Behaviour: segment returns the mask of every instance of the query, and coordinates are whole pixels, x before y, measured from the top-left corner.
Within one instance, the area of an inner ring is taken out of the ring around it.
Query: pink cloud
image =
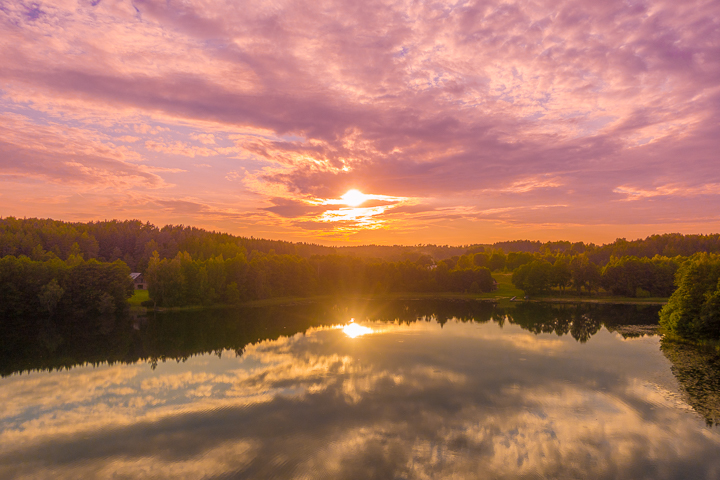
[[[182,142],[167,142],[148,140],[144,145],[146,149],[169,154],[186,156],[193,158],[196,156],[213,156],[217,154],[214,150],[204,147],[193,146]]]
[[[141,187],[148,188],[159,188],[166,185],[162,178],[153,173],[155,169],[130,162],[129,159],[137,159],[134,155],[127,156],[124,151],[106,144],[99,139],[86,136],[76,129],[59,126],[43,126],[34,124],[27,118],[15,115],[0,116],[0,149],[3,153],[0,157],[0,173],[4,175],[15,175],[19,177],[36,178],[55,183],[84,185],[88,188],[106,187],[115,188]]]
[[[720,6],[716,2],[545,0],[529,2],[472,1],[463,3],[379,1],[365,2],[217,2],[148,0],[120,1],[91,4],[68,2],[7,3],[0,10],[0,25],[5,41],[0,49],[0,78],[5,119],[22,110],[38,137],[2,141],[0,170],[4,175],[30,175],[48,182],[67,181],[148,188],[166,185],[160,175],[189,168],[180,157],[201,157],[213,166],[190,178],[178,178],[174,196],[201,198],[211,211],[215,189],[197,185],[227,185],[223,195],[237,195],[251,212],[263,207],[269,218],[298,218],[319,213],[306,206],[307,198],[336,198],[352,187],[371,194],[419,198],[436,221],[487,217],[500,223],[588,224],[676,223],[706,217],[697,206],[720,208],[720,198],[710,186],[720,184],[716,158],[720,147]],[[402,205],[377,216],[388,221],[406,212],[394,225],[409,225],[424,215],[418,205]]]

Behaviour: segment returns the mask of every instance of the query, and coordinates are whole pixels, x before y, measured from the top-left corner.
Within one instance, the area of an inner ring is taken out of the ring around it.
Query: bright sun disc
[[[358,206],[364,202],[368,199],[368,195],[364,194],[356,189],[351,189],[343,195],[341,197],[346,204],[353,207]]]

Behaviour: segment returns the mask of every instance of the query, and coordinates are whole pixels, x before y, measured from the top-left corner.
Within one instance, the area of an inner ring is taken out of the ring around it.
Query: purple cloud
[[[348,1],[267,3],[137,0],[66,5],[49,2],[9,2],[0,7],[0,27],[6,40],[0,50],[3,119],[21,113],[31,119],[0,144],[0,175],[22,191],[17,175],[28,175],[52,185],[67,182],[116,190],[153,188],[168,201],[192,196],[207,209],[184,209],[191,222],[208,211],[267,212],[266,231],[275,236],[335,228],[319,219],[325,210],[307,201],[337,198],[352,187],[368,193],[413,199],[373,217],[391,230],[424,229],[426,222],[487,221],[483,228],[447,229],[448,241],[467,242],[488,230],[523,236],[522,230],[504,231],[505,225],[562,225],[597,236],[594,225],[617,225],[616,236],[631,235],[626,225],[643,224],[658,229],[682,229],[690,222],[702,231],[717,230],[720,222],[706,212],[720,207],[717,153],[720,149],[720,5],[712,2],[539,1],[527,2],[473,1],[458,4]],[[47,140],[48,123],[65,129],[63,141]],[[19,139],[32,130],[45,132],[28,146]],[[0,204],[8,212],[23,205],[3,195]],[[148,124],[142,131],[130,125]]]

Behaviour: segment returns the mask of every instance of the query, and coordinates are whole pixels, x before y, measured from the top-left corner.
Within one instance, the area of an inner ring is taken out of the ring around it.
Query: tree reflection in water
[[[146,360],[155,363],[170,360],[182,361],[195,355],[233,350],[240,355],[246,345],[290,335],[321,325],[346,324],[350,318],[405,324],[417,322],[436,322],[442,326],[449,321],[484,323],[492,321],[502,326],[506,321],[534,333],[554,333],[560,336],[569,334],[580,343],[586,342],[604,326],[611,331],[625,325],[657,325],[658,306],[520,303],[510,308],[502,308],[490,302],[459,300],[413,300],[380,302],[356,299],[325,303],[307,303],[273,307],[151,313],[146,317],[129,316],[108,322],[107,318],[85,319],[84,324],[65,322],[61,326],[44,319],[24,324],[0,323],[0,336],[3,344],[0,350],[0,376],[25,371],[62,369],[84,364],[129,363]]]
[[[86,320],[91,326],[78,327],[76,323],[65,322],[73,327],[63,330],[56,324],[44,319],[29,325],[0,324],[0,332],[5,344],[0,351],[0,374],[4,376],[25,371],[66,369],[86,364],[150,362],[154,366],[167,360],[184,361],[193,356],[232,350],[241,356],[246,345],[293,335],[313,327],[344,323],[352,316],[374,321],[410,324],[417,322],[436,322],[442,326],[452,320],[463,322],[513,324],[535,334],[553,333],[559,336],[569,335],[580,343],[588,342],[602,327],[629,337],[651,333],[657,324],[659,307],[650,305],[550,304],[529,302],[503,308],[488,302],[457,300],[414,300],[381,302],[355,299],[328,303],[307,303],[277,307],[153,313],[146,317],[125,317],[111,323],[105,318]],[[720,356],[715,352],[663,340],[661,350],[673,364],[672,371],[687,395],[689,404],[713,426],[720,423]]]
[[[661,349],[664,354],[672,363],[672,371],[686,394],[688,404],[699,414],[704,417],[708,426],[720,425],[720,355],[716,350],[670,341],[664,339],[661,343]]]

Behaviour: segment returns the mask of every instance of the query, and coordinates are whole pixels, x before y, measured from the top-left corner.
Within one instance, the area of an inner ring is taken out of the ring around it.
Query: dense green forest
[[[449,266],[445,261],[435,265],[429,265],[422,262],[370,260],[355,257],[335,255],[313,256],[308,259],[295,255],[281,255],[273,253],[252,252],[248,257],[242,254],[226,259],[222,256],[197,261],[186,251],[171,259],[162,259],[157,254],[151,258],[145,275],[151,299],[156,305],[165,306],[223,303],[231,304],[249,300],[289,296],[306,296],[320,294],[385,293],[396,292],[490,292],[495,288],[490,269],[469,264]]]
[[[572,286],[579,294],[584,291],[591,293],[601,288],[613,295],[632,297],[669,297],[675,289],[674,281],[676,272],[686,258],[678,256],[673,258],[657,256],[651,258],[641,258],[633,256],[611,257],[609,262],[603,267],[591,262],[585,254],[572,257],[560,257],[552,263],[545,259],[535,259],[516,268],[513,273],[512,280],[514,285],[529,294],[546,294],[553,288],[565,289]]]
[[[489,292],[495,288],[491,272],[511,272],[514,285],[530,295],[546,294],[552,291],[588,295],[600,292],[627,297],[673,297],[663,316],[666,327],[682,336],[696,338],[717,338],[720,304],[715,263],[720,250],[720,235],[654,235],[642,240],[619,239],[606,245],[565,242],[516,241],[451,247],[446,245],[331,247],[319,245],[242,237],[190,227],[168,225],[161,228],[135,220],[73,223],[44,219],[20,219],[9,217],[0,220],[0,314],[6,317],[39,316],[70,318],[121,313],[132,290],[126,275],[131,271],[145,273],[152,305],[168,307],[190,305],[233,304],[264,298],[328,294],[415,292]]]
[[[693,256],[682,264],[676,278],[677,289],[673,293],[668,303],[660,312],[660,324],[668,330],[684,338],[696,340],[720,340],[720,255],[700,253]]]
[[[129,276],[130,270],[124,262],[116,261],[111,263],[94,260],[84,261],[80,255],[70,257],[65,261],[56,258],[45,261],[34,261],[27,257],[6,256],[0,259],[0,318],[6,321],[10,319],[27,317],[51,319],[58,323],[79,321],[86,317],[109,316],[122,313],[127,310],[127,299],[133,294],[134,286]]]
[[[32,218],[26,219],[8,217],[0,219],[0,257],[25,255],[35,260],[43,260],[54,256],[65,260],[71,255],[82,254],[84,259],[97,259],[104,262],[123,260],[133,271],[144,272],[155,250],[163,258],[174,258],[179,252],[188,252],[193,258],[202,260],[220,255],[230,259],[238,253],[248,254],[254,251],[266,253],[291,254],[306,258],[316,255],[330,255],[334,254],[383,259],[389,261],[416,261],[425,255],[436,261],[459,257],[464,254],[485,253],[489,255],[500,253],[510,262],[507,266],[510,271],[517,267],[517,261],[529,256],[547,258],[584,255],[592,263],[603,266],[613,257],[635,256],[640,258],[688,256],[698,252],[720,253],[720,235],[689,235],[673,234],[655,235],[639,240],[630,241],[619,239],[612,243],[599,246],[591,243],[559,241],[545,243],[525,240],[460,246],[436,245],[392,246],[359,246],[329,247],[320,245],[243,237],[179,225],[167,225],[162,228],[136,220],[120,221],[115,220],[84,223]],[[505,267],[505,263],[496,257],[497,266]]]

